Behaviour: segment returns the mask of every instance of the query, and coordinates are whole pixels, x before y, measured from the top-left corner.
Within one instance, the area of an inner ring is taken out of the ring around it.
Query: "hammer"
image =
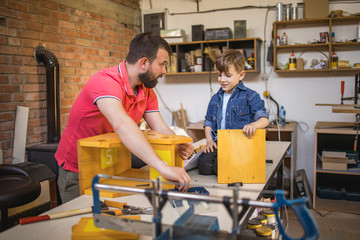
[[[38,222],[43,221],[56,219],[63,218],[71,216],[89,213],[92,213],[93,211],[93,207],[89,207],[85,208],[79,209],[65,211],[63,212],[54,213],[46,215],[36,216],[32,217],[20,218],[19,221],[20,225],[24,225],[26,224]],[[109,208],[108,207],[103,201],[99,201],[101,202],[101,208],[102,210],[106,210]]]

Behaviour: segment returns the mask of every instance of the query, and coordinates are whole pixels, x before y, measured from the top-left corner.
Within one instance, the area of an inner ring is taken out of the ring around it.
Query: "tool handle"
[[[341,81],[341,93],[343,96],[344,92],[344,83],[345,85],[344,81]]]
[[[284,195],[282,191],[277,190],[275,194],[276,194],[276,201],[274,209],[275,211],[275,216],[277,220],[279,226],[279,230],[284,240],[315,240],[319,238],[319,233],[317,225],[313,217],[309,211],[306,205],[306,199],[285,200]],[[279,215],[279,208],[284,206],[289,206],[294,212],[303,228],[304,234],[301,238],[294,239],[287,235],[285,230],[281,222]]]
[[[41,216],[36,216],[32,217],[20,218],[19,221],[20,225],[22,225],[38,222],[43,221],[50,220],[50,216],[48,215],[45,215]]]
[[[81,214],[90,213],[92,212],[92,207],[87,207],[89,208],[78,209],[67,211],[56,213],[46,215],[30,217],[22,218],[19,219],[19,223],[22,225],[32,223],[49,220],[62,218],[72,216]]]

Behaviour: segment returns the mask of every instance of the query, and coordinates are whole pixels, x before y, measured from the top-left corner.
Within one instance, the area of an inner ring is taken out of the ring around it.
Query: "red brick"
[[[104,23],[101,23],[100,25],[102,29],[111,30],[112,29],[112,25]]]
[[[4,8],[5,7],[1,7],[0,10],[0,15],[4,17],[7,17],[16,18],[16,10],[13,10],[6,7]]]
[[[75,59],[80,60],[90,61],[91,60],[91,56],[90,56],[86,54],[75,54]]]
[[[67,107],[71,107],[72,106],[74,101],[76,100],[74,99],[61,99],[61,106]]]
[[[9,121],[5,122],[2,122],[0,125],[0,131],[2,132],[12,130],[14,130],[14,121]]]
[[[88,55],[99,55],[100,53],[100,51],[96,49],[86,48],[85,47],[83,52]]]
[[[103,20],[103,16],[96,14],[91,14],[91,19],[102,22]]]
[[[12,103],[8,102],[10,103],[0,103],[0,110],[1,108],[3,112],[10,111],[15,111],[17,107],[18,104],[16,103]]]
[[[56,2],[52,2],[47,0],[40,0],[39,2],[39,6],[43,6],[42,7],[54,10],[58,10],[58,4]]]
[[[39,45],[39,40],[29,39],[22,39],[22,46],[25,47],[29,47],[34,48]]]
[[[0,55],[0,63],[3,64],[8,64],[9,62],[9,56],[7,55]],[[0,82],[1,84],[1,80]]]
[[[23,82],[23,75],[11,75],[9,78],[11,84],[22,84]]]
[[[47,33],[41,33],[40,36],[40,40],[52,42],[56,42],[56,43],[60,42],[60,36],[58,35]]]
[[[0,36],[0,44],[8,44],[8,38],[5,36]]]
[[[11,132],[9,131],[5,131],[7,132],[0,132],[0,140],[6,140],[11,138],[12,136],[11,137]],[[4,158],[5,156],[4,151],[3,153]]]
[[[20,24],[21,22],[15,19],[9,19],[11,18],[7,19],[7,23],[9,28],[16,28],[16,29],[20,28]]]
[[[43,107],[41,102],[39,101],[33,101],[31,102],[24,102],[23,101],[22,106],[27,107],[29,107],[31,109],[38,109]]]
[[[22,92],[38,92],[43,91],[43,86],[39,84],[23,84],[22,87]]]
[[[85,19],[84,22],[84,24],[90,27],[100,29],[101,25],[100,27],[100,22],[95,21],[91,20],[89,20]]]
[[[94,68],[95,64],[94,62],[82,62],[81,65],[82,68]]]
[[[10,56],[10,63],[14,65],[21,65],[22,63],[22,57],[20,56]]]
[[[13,114],[9,112],[1,112],[0,115],[0,121],[8,121],[13,120]]]
[[[10,37],[8,38],[9,42],[9,45],[12,46],[20,46],[20,38],[16,38]]]
[[[42,142],[42,137],[37,135],[33,136],[28,136],[27,139],[28,144],[33,144]]]
[[[88,39],[92,39],[92,34],[81,32],[79,32],[79,37],[81,38]]]
[[[78,37],[78,32],[73,30],[66,29],[62,29],[61,33],[62,33],[63,36]]]
[[[35,22],[28,22],[22,21],[21,24],[21,28],[24,29],[29,30],[33,30],[39,32],[43,31],[42,30],[42,27],[43,25],[39,23]]]
[[[36,118],[36,119],[33,118],[28,120],[28,125],[29,127],[40,126],[41,124],[41,120],[40,118]]]
[[[4,94],[0,94],[0,102],[10,102],[11,100],[11,98],[10,93],[2,93]]]
[[[8,8],[12,9],[21,10],[19,11],[29,12],[30,10],[29,5],[26,4],[13,1],[9,1],[8,4]]]
[[[11,99],[12,97],[12,102],[23,102],[24,100],[24,94],[22,93],[13,93]]]
[[[75,68],[71,68],[67,67],[68,68],[60,68],[60,76],[61,74],[68,75],[74,75],[75,73]]]
[[[39,22],[43,24],[55,26],[58,26],[59,21],[58,20],[58,19],[53,18],[44,16],[40,16],[40,18]]]
[[[60,34],[61,31],[59,27],[47,25],[43,25],[43,32],[55,34]]]
[[[76,24],[76,30],[83,32],[91,32],[91,28],[82,24],[78,24],[77,26]]]
[[[49,17],[50,15],[50,11],[49,9],[45,9],[45,8],[32,5],[30,5],[30,12],[37,15],[40,15]],[[37,4],[37,3],[38,2],[34,3]]]
[[[91,73],[89,69],[79,68],[80,69],[76,69],[76,75],[84,76],[85,75],[90,75]]]
[[[68,21],[69,17],[67,14],[60,12],[51,12],[51,17],[54,18],[61,20],[65,20]]]
[[[76,67],[74,68],[78,67],[81,67],[81,62],[79,61],[66,61],[65,64],[66,67]]]
[[[65,91],[65,96],[68,100],[70,97],[72,99],[76,99],[76,97],[77,97],[79,93],[78,92],[68,91],[66,93]]]
[[[4,85],[0,87],[0,93],[14,93],[19,92],[20,87],[18,86],[20,85]]]
[[[39,20],[39,19],[38,15],[22,12],[17,12],[17,18],[23,20],[35,22],[38,22]]]
[[[74,14],[77,16],[88,18],[90,18],[90,13],[77,9],[76,8]]]
[[[81,78],[79,76],[73,75],[75,76],[66,76],[64,80],[65,83],[77,83],[81,82]]]
[[[63,28],[74,29],[75,29],[75,24],[71,22],[65,21],[59,21],[59,27]]]
[[[25,94],[24,95],[24,100],[27,101],[35,101],[42,100],[46,99],[46,97],[45,93],[27,93]]]
[[[60,38],[60,42],[62,43],[71,44],[76,44],[76,39],[68,37],[61,36]]]
[[[60,54],[60,58],[63,59],[69,59],[74,60],[75,58],[75,53],[71,52],[61,52]]]
[[[23,47],[18,51],[20,51],[19,54],[23,56],[33,56],[33,52],[34,48],[27,48]]]
[[[24,30],[19,30],[19,37],[23,38],[38,39],[40,38],[40,33],[36,31]]]
[[[26,57],[22,57],[23,61],[23,64],[26,65],[37,65],[37,63],[34,57],[30,56]]]
[[[91,47],[98,48],[103,48],[104,44],[101,42],[92,41]]]
[[[27,83],[45,83],[45,76],[43,75],[25,75],[24,78],[24,82]]]
[[[0,26],[0,35],[14,36],[15,38],[17,35],[17,30],[13,28],[9,28],[4,26]]]
[[[0,66],[0,72],[3,74],[16,74],[20,72],[19,69],[19,67],[17,66]],[[1,88],[0,91],[1,93]]]
[[[117,24],[117,21],[112,19],[106,18],[104,18],[104,22],[112,24],[115,24],[113,25]]]
[[[116,38],[107,38],[107,43],[114,44],[118,44],[118,39]]]
[[[20,73],[25,74],[36,74],[38,73],[37,66],[21,66],[20,69]]]
[[[18,52],[19,48],[17,47],[10,46],[0,45],[0,53],[7,54],[18,54],[19,50]]]

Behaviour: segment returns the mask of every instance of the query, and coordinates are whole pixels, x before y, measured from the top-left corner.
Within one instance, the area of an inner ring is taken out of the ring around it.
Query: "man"
[[[148,124],[150,128],[164,134],[175,134],[167,126],[159,113],[156,95],[152,88],[156,86],[159,77],[166,73],[166,67],[171,49],[167,42],[158,35],[151,33],[143,33],[136,36],[131,42],[127,58],[117,66],[99,71],[90,78],[75,101],[70,112],[69,118],[55,155],[59,168],[58,184],[61,198],[64,203],[78,196],[79,192],[77,151],[77,140],[114,131],[126,147],[134,154],[159,172],[166,180],[179,182],[179,190],[186,191],[190,182],[190,178],[184,169],[167,165],[161,160],[138,127],[139,120],[143,117]],[[190,144],[178,144],[180,156],[185,159],[191,156],[194,147]]]

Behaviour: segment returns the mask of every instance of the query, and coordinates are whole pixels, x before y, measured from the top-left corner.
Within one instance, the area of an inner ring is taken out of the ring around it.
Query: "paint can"
[[[285,4],[284,9],[284,20],[287,21],[291,20],[291,4]]]
[[[280,2],[276,4],[276,8],[277,12],[276,19],[278,21],[282,21],[284,20],[283,9],[283,3]]]

